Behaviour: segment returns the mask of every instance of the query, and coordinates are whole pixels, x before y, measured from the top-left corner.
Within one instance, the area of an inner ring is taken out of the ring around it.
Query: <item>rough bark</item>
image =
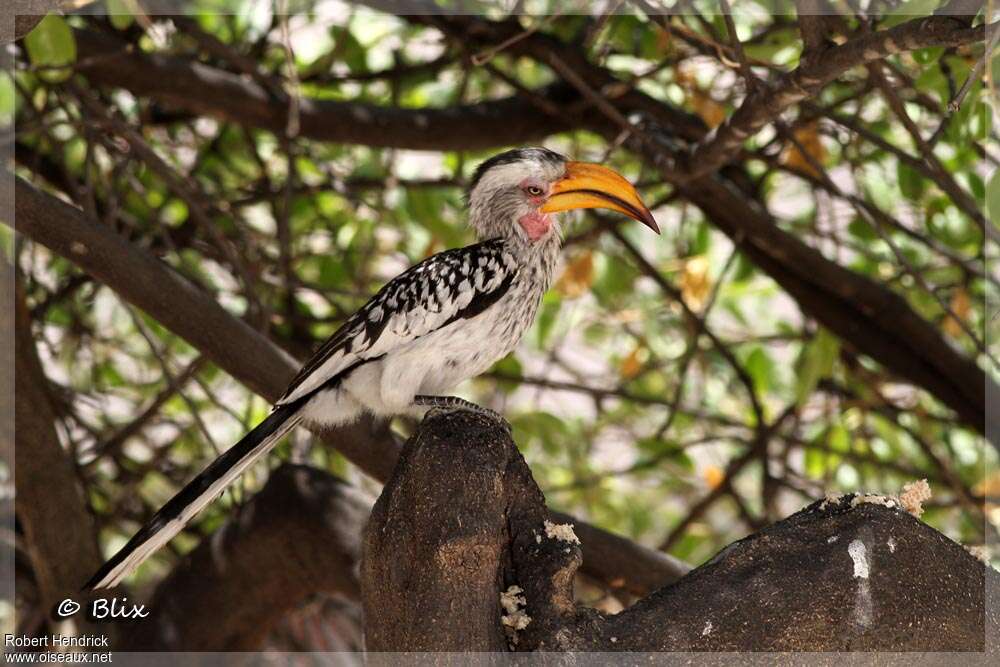
[[[500,620],[499,593],[504,582],[511,521],[521,507],[522,475],[510,472],[511,464],[525,466],[502,429],[486,418],[465,411],[427,418],[419,432],[406,444],[394,471],[375,506],[365,534],[362,565],[363,599],[366,622],[366,647],[372,651],[498,651],[507,646]],[[535,488],[536,499],[529,506],[540,507],[541,496]]]
[[[357,566],[360,553],[360,535],[371,505],[368,496],[325,472],[310,467],[287,464],[274,471],[263,489],[221,528],[207,538],[160,583],[148,606],[152,614],[124,632],[119,651],[252,651],[259,648],[276,622],[313,595],[339,593],[353,598],[358,596]]]
[[[577,545],[548,536],[543,523],[549,516],[544,499],[504,426],[468,412],[429,416],[404,448],[398,466],[375,506],[365,534],[361,579],[370,651],[499,650],[507,645],[501,620],[500,593],[515,583],[523,589],[531,622],[517,636],[518,650],[599,651],[832,651],[851,650],[984,651],[986,626],[997,627],[997,609],[985,611],[984,588],[1000,584],[1000,576],[945,536],[901,510],[845,498],[837,502],[817,503],[720,551],[711,561],[617,615],[609,616],[574,604],[573,579],[582,559]]]

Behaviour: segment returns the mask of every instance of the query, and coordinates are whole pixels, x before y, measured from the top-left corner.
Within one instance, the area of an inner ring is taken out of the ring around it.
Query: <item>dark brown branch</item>
[[[285,464],[272,472],[266,485],[221,528],[209,536],[160,583],[148,606],[152,614],[124,634],[119,650],[250,651],[258,649],[272,627],[288,613],[315,594],[342,594],[353,598],[358,596],[357,565],[360,558],[360,537],[372,503],[369,498],[346,483],[316,468]]]
[[[795,0],[798,23],[803,42],[802,61],[814,61],[828,47],[827,38],[827,28],[824,14],[824,10],[830,9],[824,0]]]
[[[986,585],[1000,585],[1000,577],[948,538],[902,511],[877,504],[853,504],[850,498],[812,506],[727,548],[702,567],[612,617],[578,605],[573,597],[573,579],[582,561],[579,546],[549,534],[544,523],[549,517],[541,494],[509,435],[500,424],[464,412],[430,417],[404,448],[399,465],[375,506],[366,533],[362,566],[362,594],[368,618],[368,648],[373,651],[464,650],[504,650],[500,594],[515,584],[522,589],[529,621],[516,636],[516,650],[573,651],[818,650],[984,650]]]
[[[531,104],[517,97],[439,109],[407,109],[366,104],[302,99],[299,106],[300,136],[326,141],[427,150],[477,150],[498,145],[530,142],[569,128],[566,122],[535,112]],[[287,123],[288,105],[276,102],[272,95],[258,84],[237,75],[199,63],[164,55],[139,53],[130,45],[89,31],[77,30],[76,34],[80,55],[79,71],[94,83],[125,88],[134,94],[147,96],[175,109],[212,116],[251,127],[263,128],[283,136]],[[548,93],[558,99],[560,91],[553,89]]]

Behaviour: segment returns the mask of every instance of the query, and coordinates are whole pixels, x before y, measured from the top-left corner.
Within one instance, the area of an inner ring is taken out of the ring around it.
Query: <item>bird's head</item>
[[[533,246],[559,233],[555,214],[573,209],[594,208],[610,209],[625,214],[659,233],[656,222],[632,185],[615,171],[598,164],[572,161],[557,153],[543,148],[524,148],[508,151],[486,160],[477,168],[470,185],[468,198],[470,221],[480,239],[497,238],[512,238]]]

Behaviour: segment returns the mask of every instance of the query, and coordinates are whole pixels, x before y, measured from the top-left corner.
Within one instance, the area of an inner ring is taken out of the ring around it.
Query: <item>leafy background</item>
[[[928,393],[898,378],[818,324],[675,189],[628,151],[587,130],[549,136],[543,144],[578,159],[605,162],[638,184],[664,232],[654,239],[642,227],[581,215],[565,225],[566,247],[560,276],[520,348],[460,393],[509,416],[517,441],[551,506],[698,564],[729,543],[829,493],[863,489],[896,494],[905,482],[926,477],[934,491],[923,519],[965,545],[984,545],[1000,525],[996,451]],[[268,2],[192,1],[183,21],[145,14],[131,0],[107,2],[118,17],[48,15],[17,48],[14,72],[0,74],[0,115],[16,148],[17,174],[62,196],[164,262],[301,360],[389,278],[432,253],[473,240],[464,224],[463,187],[476,164],[496,151],[426,152],[328,143],[172,110],[118,88],[93,86],[74,72],[76,30],[100,30],[148,51],[235,68],[204,48],[209,38],[253,61],[262,76],[295,97],[423,108],[494,99],[554,82],[556,75],[538,62],[497,51],[476,67],[461,46],[429,27],[367,8],[334,2],[292,3],[287,23]],[[998,153],[988,90],[978,78],[954,115],[945,110],[985,49],[981,43],[891,56],[884,71],[907,114],[903,121],[869,69],[854,68],[782,119],[787,133],[769,125],[748,139],[739,159],[777,223],[834,261],[894,291],[960,350],[997,377],[984,342],[997,326],[985,303],[997,286],[996,245],[942,186],[951,183],[994,216],[1000,205],[995,174]],[[108,555],[199,469],[266,415],[270,406],[156,321],[42,246],[5,233],[4,244],[23,277],[39,353],[58,398],[60,438],[77,464]],[[666,100],[715,128],[739,106],[747,89],[737,66],[712,44],[726,43],[727,24],[713,3],[692,3],[667,32],[626,4],[618,16],[545,15],[543,2],[521,25],[582,42],[590,57],[654,98]],[[267,468],[287,458],[320,466],[374,492],[378,486],[336,452],[298,431],[137,574],[139,588],[151,585],[267,478]],[[796,68],[803,50],[794,15],[775,15],[767,1],[741,3],[733,19],[746,56],[763,78]],[[946,172],[929,178],[909,123]],[[183,187],[121,137],[132,130]],[[912,17],[906,12],[879,14],[874,26],[882,29]],[[859,201],[881,215],[879,230],[859,212]],[[758,421],[772,425],[762,447],[758,440]],[[713,338],[699,333],[691,314],[703,319]],[[848,10],[844,20],[853,29],[861,24]]]

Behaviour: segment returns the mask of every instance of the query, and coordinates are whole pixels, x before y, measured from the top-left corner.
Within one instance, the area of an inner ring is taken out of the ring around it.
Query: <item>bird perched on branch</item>
[[[631,184],[613,170],[597,164],[575,162],[542,147],[511,150],[487,160],[477,168],[468,191],[468,219],[480,242],[434,255],[391,280],[326,341],[293,380],[269,417],[223,454],[163,506],[143,528],[93,576],[86,589],[113,587],[174,535],[295,425],[305,423],[327,427],[351,422],[366,412],[381,416],[419,414],[431,408],[459,408],[491,412],[462,399],[442,394],[462,381],[475,376],[512,351],[534,319],[542,295],[551,284],[561,244],[556,213],[573,209],[602,208],[618,211],[659,232],[656,223]]]

